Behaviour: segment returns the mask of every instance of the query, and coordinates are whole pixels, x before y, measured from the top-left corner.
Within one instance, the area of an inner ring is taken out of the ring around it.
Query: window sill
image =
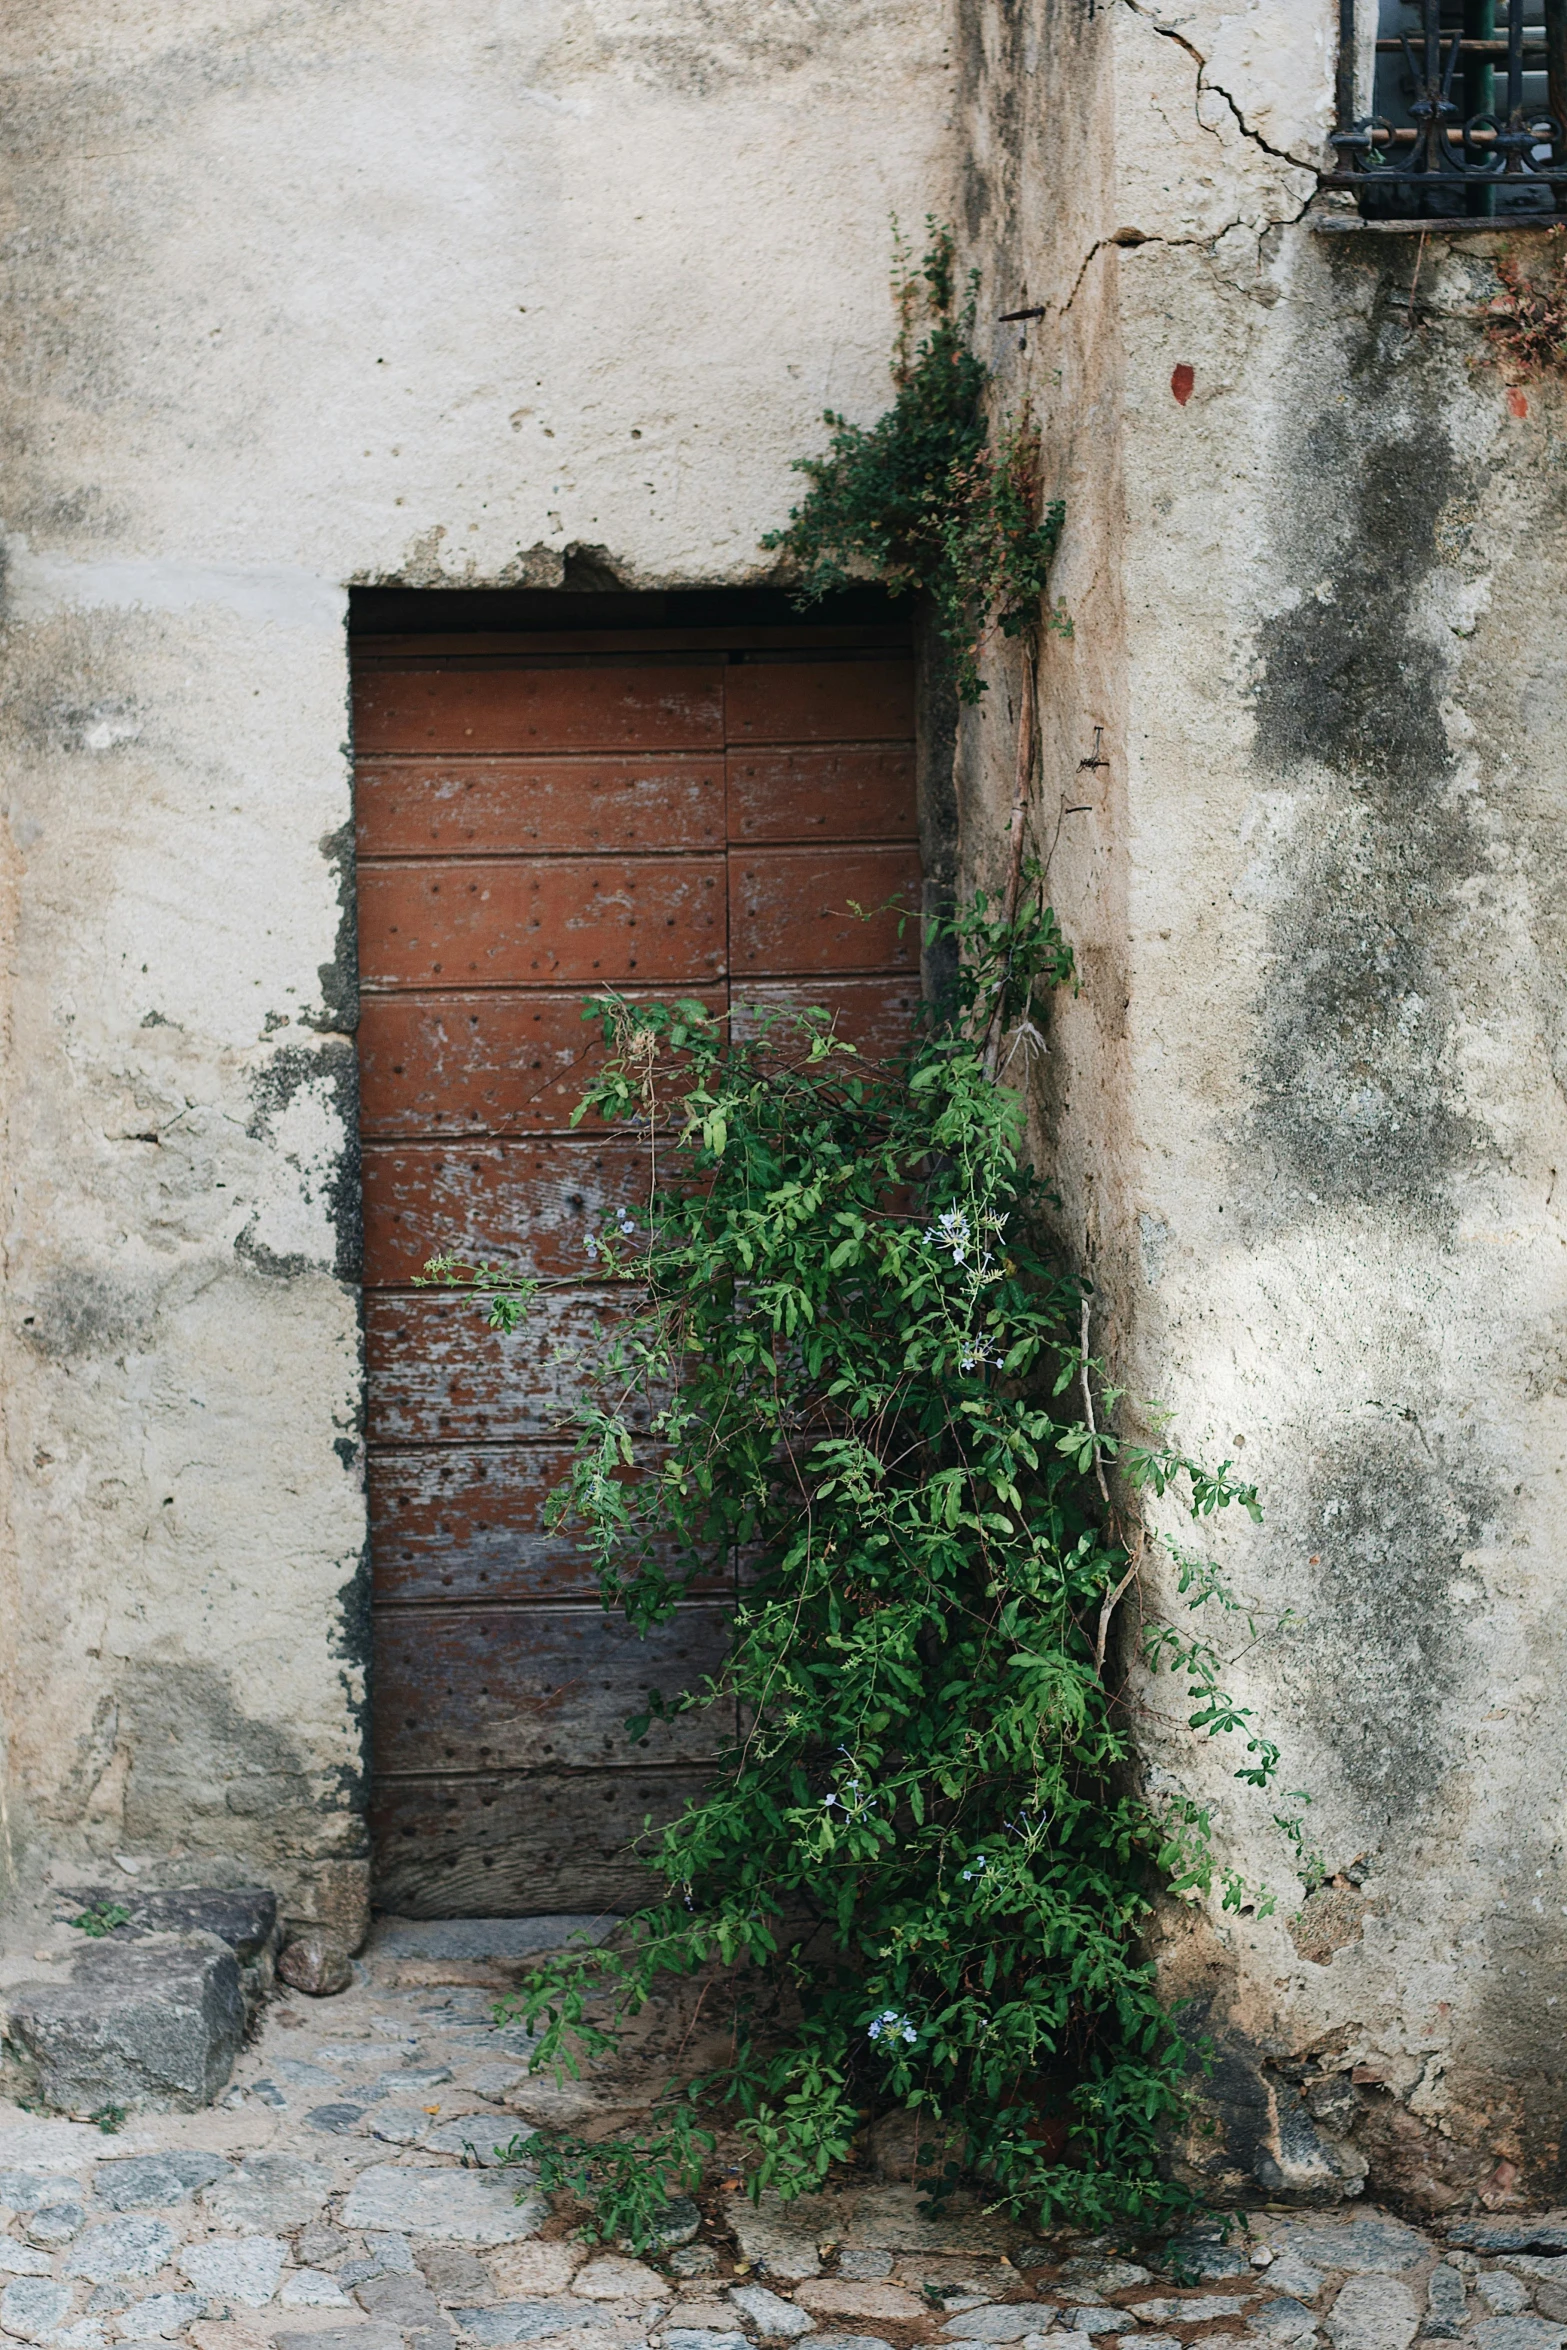
[[[1442,216],[1402,219],[1368,219],[1348,214],[1306,214],[1301,225],[1318,233],[1347,234],[1452,236],[1476,234],[1511,235],[1524,231],[1567,229],[1567,214],[1518,215],[1494,217]]]

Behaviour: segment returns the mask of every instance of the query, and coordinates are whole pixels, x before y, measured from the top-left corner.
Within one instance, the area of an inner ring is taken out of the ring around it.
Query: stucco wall
[[[1040,840],[1048,846],[1062,792],[1097,809],[1063,826],[1052,890],[1082,957],[1084,993],[1060,1010],[1035,1105],[1037,1143],[1061,1181],[1064,1234],[1097,1278],[1096,1342],[1135,1393],[1163,1399],[1185,1441],[1258,1479],[1266,1523],[1223,1527],[1216,1546],[1258,1623],[1227,1638],[1228,1684],[1286,1749],[1281,1788],[1310,1791],[1307,1831],[1337,1879],[1306,1904],[1272,1813],[1297,1809],[1235,1784],[1236,1755],[1194,1749],[1176,1685],[1132,1679],[1151,1785],[1212,1804],[1220,1856],[1278,1895],[1277,1914],[1171,1913],[1158,1929],[1166,1980],[1216,2047],[1218,2136],[1186,2150],[1206,2183],[1332,2195],[1366,2187],[1421,2203],[1559,2191],[1567,1907],[1562,1848],[1561,1489],[1564,1449],[1560,873],[1567,766],[1561,642],[1567,417],[1559,384],[1510,388],[1481,332],[1496,237],[1433,239],[1396,238],[1296,226],[1328,117],[1333,9],[1311,0],[999,12],[965,62],[971,241],[1008,298],[1048,304],[1024,354],[998,340],[1004,400],[1033,399],[1071,515],[1058,578],[1077,636],[1047,644]],[[991,709],[968,727],[964,753],[972,867],[991,873],[1011,776],[1002,669]],[[1147,1614],[1180,1613],[1168,1573],[1148,1574]],[[1111,769],[1072,779],[1102,722]],[[1060,151],[1080,167],[1062,216],[1053,178]],[[1072,70],[1051,78],[1072,27]]]
[[[215,1855],[277,1883],[296,1912],[362,1911],[363,1503],[359,1442],[345,591],[351,581],[559,585],[570,546],[603,549],[626,584],[700,584],[756,576],[759,532],[788,510],[791,457],[813,444],[824,404],[873,414],[886,389],[889,219],[942,208],[948,109],[944,11],[921,0],[671,0],[669,5],[334,0],[216,6],[68,4],[6,17],[8,133],[3,751],[8,1008],[5,1096],[6,1718],[9,1834],[22,1868],[123,1850],[210,1876]]]
[[[1511,401],[1478,324],[1491,284],[1483,237],[1414,243],[1303,227],[1331,95],[1332,0],[992,0],[946,12],[921,0],[238,8],[95,5],[8,24],[13,165],[5,398],[5,1529],[7,1836],[21,1866],[118,1850],[263,1871],[296,1907],[350,1916],[365,1894],[359,1799],[363,1611],[343,616],[349,582],[557,585],[573,547],[632,586],[746,581],[825,403],[869,417],[886,396],[888,215],[954,211],[975,260],[1000,404],[1031,403],[1069,519],[1055,584],[1073,631],[1045,640],[1038,837],[1084,976],[1031,1080],[1035,1143],[1060,1182],[1063,1236],[1096,1278],[1096,1343],[1135,1392],[1164,1399],[1183,1438],[1257,1476],[1267,1520],[1218,1537],[1263,1630],[1230,1676],[1313,1799],[1307,1829],[1340,1881],[1304,1907],[1271,1811],[1183,1730],[1177,1690],[1133,1682],[1152,1781],[1212,1803],[1221,1855],[1279,1894],[1277,1915],[1174,1912],[1159,1927],[1167,1980],[1217,2047],[1220,2136],[1188,2151],[1209,2182],[1414,2198],[1551,2190],[1562,2122],[1561,1555],[1563,1232],[1559,1208],[1565,422],[1554,385]],[[965,875],[991,878],[1011,782],[1016,655],[1002,651],[956,764]],[[1025,337],[994,314],[1038,303]]]

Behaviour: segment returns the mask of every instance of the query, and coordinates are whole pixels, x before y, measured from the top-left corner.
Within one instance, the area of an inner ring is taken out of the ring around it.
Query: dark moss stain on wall
[[[1431,575],[1444,561],[1439,535],[1446,512],[1479,488],[1473,461],[1454,446],[1452,355],[1411,337],[1384,278],[1372,315],[1341,322],[1333,357],[1306,343],[1294,377],[1311,395],[1286,424],[1278,471],[1291,490],[1274,508],[1284,571],[1297,600],[1260,631],[1255,762],[1266,785],[1290,788],[1294,814],[1273,875],[1267,963],[1250,1070],[1251,1140],[1277,1179],[1263,1213],[1288,1213],[1303,1200],[1387,1208],[1429,1220],[1446,1217],[1453,1173],[1484,1161],[1488,1138],[1460,1106],[1448,1060],[1464,981],[1460,893],[1488,865],[1485,845],[1457,783],[1443,707],[1454,652],[1421,607]]]
[[[1481,1541],[1502,1507],[1469,1456],[1441,1434],[1401,1418],[1346,1429],[1313,1456],[1301,1491],[1277,1515],[1291,1549],[1307,1544],[1306,1558],[1290,1561],[1295,1588],[1308,1587],[1298,1629],[1281,1645],[1282,1681],[1294,1714],[1329,1744],[1365,1835],[1377,1843],[1419,1822],[1456,1758],[1444,1707],[1468,1677],[1465,1613],[1447,1595],[1466,1553]]]
[[[307,1024],[324,1031],[351,1035],[357,1030],[359,1015],[355,831],[352,819],[320,840],[320,850],[333,874],[338,900],[338,926],[332,957],[317,968],[322,997],[320,1010],[302,1015]]]
[[[251,1077],[252,1114],[246,1130],[253,1139],[267,1139],[277,1118],[302,1088],[325,1083],[332,1095],[345,1139],[326,1186],[327,1211],[335,1237],[334,1271],[338,1279],[355,1284],[362,1279],[363,1236],[357,1054],[350,1040],[335,1036],[315,1046],[283,1045]],[[270,1251],[247,1231],[235,1241],[236,1251],[260,1271],[272,1277],[292,1277],[319,1270],[313,1258]]]

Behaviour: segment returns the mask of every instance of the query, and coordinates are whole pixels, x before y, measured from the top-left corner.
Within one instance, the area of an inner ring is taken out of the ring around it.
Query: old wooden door
[[[868,645],[835,632],[665,633],[361,640],[355,682],[369,1457],[375,1613],[374,1759],[378,1903],[411,1915],[518,1915],[631,1907],[643,1896],[627,1848],[648,1814],[667,1818],[702,1781],[720,1729],[697,1716],[653,1728],[635,1749],[622,1728],[650,1684],[672,1689],[710,1669],[722,1652],[723,1587],[695,1594],[645,1643],[603,1614],[586,1567],[541,1516],[563,1464],[560,1340],[589,1344],[614,1296],[594,1281],[584,1238],[642,1177],[632,1144],[587,1126],[568,1129],[595,1034],[580,1019],[581,998],[596,987],[698,994],[716,1009],[797,997],[831,1004],[856,1040],[889,1042],[908,1027],[918,938],[890,912],[862,922],[848,910],[917,903],[911,661],[890,630]],[[510,1339],[487,1333],[471,1298],[411,1286],[428,1255],[448,1246],[575,1278]]]

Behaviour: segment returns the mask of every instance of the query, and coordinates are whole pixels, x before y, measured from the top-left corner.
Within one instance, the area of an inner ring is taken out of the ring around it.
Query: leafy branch
[[[788,554],[796,566],[798,600],[806,606],[857,577],[873,576],[895,592],[928,592],[934,602],[961,702],[975,703],[985,690],[979,662],[994,633],[1013,637],[1037,625],[1066,512],[1060,501],[1042,504],[1040,442],[1027,414],[1012,415],[992,434],[986,411],[989,371],[971,349],[978,274],[972,272],[959,295],[952,232],[929,222],[929,250],[916,268],[900,243],[896,249],[895,295],[900,323],[892,366],[894,403],[872,426],[858,426],[836,411],[824,412],[831,433],[827,453],[794,461],[810,487],[784,528],[765,534],[762,546]],[[1048,624],[1070,635],[1070,622],[1052,607]]]
[[[1093,2224],[1170,2205],[1159,2147],[1187,2097],[1189,2056],[1161,2003],[1141,1929],[1161,1891],[1207,1890],[1214,1870],[1207,1813],[1135,1792],[1128,1710],[1107,1653],[1108,1611],[1145,1552],[1142,1501],[1163,1496],[1200,1524],[1233,1507],[1257,1516],[1253,1486],[1184,1452],[1156,1421],[1127,1433],[1125,1399],[1088,1355],[1083,1286],[1044,1241],[1045,1192],[1023,1157],[1019,1106],[986,1065],[992,1029],[1047,1019],[1050,993],[1074,982],[1072,957],[1031,868],[1027,899],[1006,922],[977,899],[950,923],[960,947],[960,995],[892,1067],[867,1064],[819,1013],[782,1016],[742,1043],[696,1005],[593,1001],[609,1056],[584,1106],[640,1135],[665,1176],[591,1237],[593,1276],[623,1286],[586,1368],[571,1467],[550,1505],[596,1566],[606,1602],[645,1630],[721,1560],[746,1566],[725,1666],[695,1691],[652,1691],[630,1727],[702,1706],[741,1725],[706,1792],[643,1845],[653,1896],[608,1946],[549,1953],[513,2003],[539,2037],[533,2065],[570,2073],[606,2054],[661,1982],[715,1968],[734,2023],[729,2063],[671,2092],[645,2137],[529,2148],[528,2158],[596,2202],[601,2228],[646,2243],[662,2196],[699,2166],[706,2118],[722,2112],[750,2148],[749,2187],[794,2195],[818,2186],[880,2112],[916,2112],[934,2164],[961,2163],[1013,2210]],[[1175,1555],[1190,1622],[1149,1632],[1146,1661],[1187,1675],[1192,1730],[1246,1741],[1238,1779],[1270,1788],[1279,1754],[1225,1689],[1223,1660],[1195,1616],[1244,1617],[1211,1563]],[[532,1292],[526,1280],[447,1258],[431,1276],[487,1290],[492,1325]]]

